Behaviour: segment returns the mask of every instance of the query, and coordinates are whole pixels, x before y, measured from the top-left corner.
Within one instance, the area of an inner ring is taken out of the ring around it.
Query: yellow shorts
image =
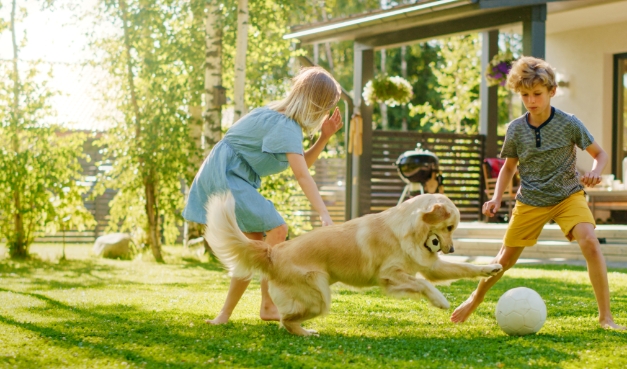
[[[585,197],[584,191],[579,191],[553,206],[541,207],[530,206],[517,201],[513,210],[511,219],[503,240],[504,245],[512,247],[523,247],[534,246],[545,224],[552,219],[559,225],[566,238],[570,241],[574,239],[571,233],[572,229],[579,223],[592,223],[596,228],[596,224]]]

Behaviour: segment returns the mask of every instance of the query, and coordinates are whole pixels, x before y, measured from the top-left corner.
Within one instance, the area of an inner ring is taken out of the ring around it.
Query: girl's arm
[[[511,158],[507,157],[499,174],[492,199],[483,204],[483,214],[493,217],[500,208],[502,200],[502,196],[506,188],[513,179],[513,177],[517,170],[518,158]]]
[[[304,157],[300,154],[288,153],[287,158],[294,175],[305,195],[319,215],[323,226],[332,225],[333,223],[326,207],[319,192],[316,184],[309,172],[307,163]]]
[[[318,157],[331,137],[342,127],[343,123],[340,115],[339,108],[336,107],[332,115],[325,120],[321,127],[321,133],[318,139],[310,149],[306,151],[304,155],[307,167],[311,167]]]
[[[585,186],[592,187],[601,182],[601,173],[607,164],[609,159],[608,154],[601,148],[599,144],[595,141],[586,148],[586,151],[592,156],[594,160],[591,171],[586,173],[581,177],[581,181]]]

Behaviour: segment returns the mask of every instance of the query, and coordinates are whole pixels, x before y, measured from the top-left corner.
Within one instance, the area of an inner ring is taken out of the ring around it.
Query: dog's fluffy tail
[[[238,227],[235,214],[235,201],[230,191],[211,197],[206,204],[207,224],[205,237],[214,253],[218,258],[236,278],[245,279],[250,278],[254,271],[268,272],[270,265],[270,247],[266,242],[252,240],[246,237]]]

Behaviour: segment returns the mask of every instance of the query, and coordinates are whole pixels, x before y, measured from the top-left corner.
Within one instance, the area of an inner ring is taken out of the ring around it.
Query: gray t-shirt
[[[516,198],[520,202],[533,206],[551,206],[559,203],[571,195],[584,189],[583,185],[579,181],[576,166],[576,146],[584,150],[595,140],[579,119],[558,109],[552,108],[551,115],[548,120],[538,127],[534,127],[528,123],[526,114],[514,120],[509,124],[501,153],[501,158],[519,158],[518,168],[521,180],[521,185]]]

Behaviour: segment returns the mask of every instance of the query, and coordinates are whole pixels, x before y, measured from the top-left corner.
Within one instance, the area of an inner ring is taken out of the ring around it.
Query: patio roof
[[[410,43],[433,38],[448,34],[489,29],[507,24],[529,21],[533,16],[531,12],[535,5],[542,5],[556,0],[429,0],[385,10],[379,10],[353,16],[310,25],[294,26],[291,33],[284,35],[284,39],[297,39],[305,44],[333,41],[352,40],[371,47],[378,48]]]

